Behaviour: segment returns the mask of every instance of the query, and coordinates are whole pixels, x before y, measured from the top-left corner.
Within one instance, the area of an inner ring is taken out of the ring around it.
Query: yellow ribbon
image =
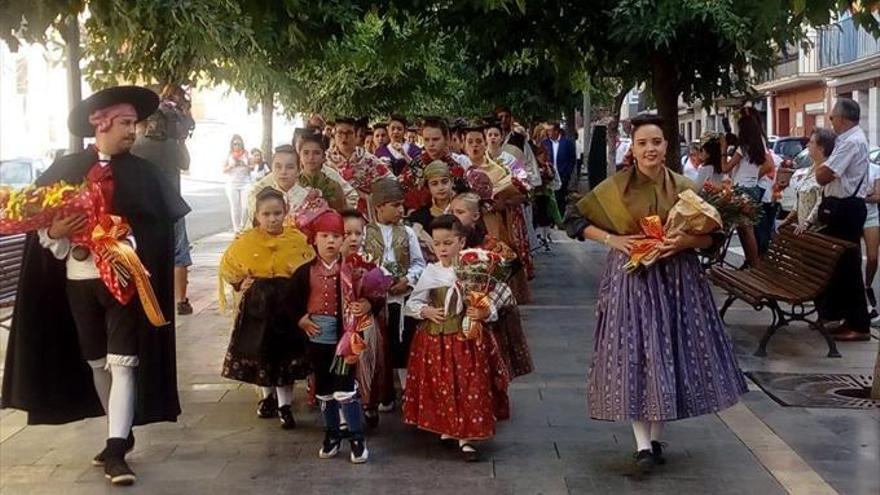
[[[134,280],[141,304],[150,323],[157,328],[170,324],[164,316],[149,280],[149,274],[134,250],[130,245],[120,241],[130,234],[131,228],[120,216],[108,215],[109,222],[99,221],[93,230],[91,240],[99,255],[109,263],[116,273],[118,278],[121,274]]]

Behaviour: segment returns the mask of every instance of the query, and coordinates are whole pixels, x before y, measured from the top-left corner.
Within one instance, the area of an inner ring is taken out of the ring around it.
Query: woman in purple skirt
[[[636,464],[645,471],[665,462],[659,439],[664,422],[713,413],[734,405],[747,388],[709,287],[698,261],[696,250],[711,248],[717,239],[710,235],[696,236],[681,234],[670,236],[661,246],[662,258],[652,265],[629,273],[624,270],[633,242],[641,238],[638,219],[658,214],[664,222],[679,193],[695,187],[689,179],[664,167],[667,145],[662,130],[662,121],[656,115],[643,115],[632,119],[633,131],[632,151],[636,164],[610,177],[569,208],[565,219],[568,232],[572,238],[601,242],[611,248],[600,287],[597,307],[598,319],[593,357],[588,379],[589,410],[593,419],[632,422],[637,447]]]

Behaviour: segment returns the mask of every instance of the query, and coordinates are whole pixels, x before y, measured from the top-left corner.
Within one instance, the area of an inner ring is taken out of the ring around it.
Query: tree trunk
[[[78,20],[77,15],[71,14],[64,23],[64,29],[62,36],[65,42],[65,47],[67,66],[68,98],[69,109],[71,109],[82,100],[82,90],[80,62],[81,57],[80,36]],[[67,153],[75,153],[83,150],[83,139],[70,133]]]
[[[261,99],[262,129],[262,142],[261,146],[264,158],[267,163],[271,164],[273,151],[273,126],[274,104],[274,92],[268,90]]]
[[[576,125],[575,121],[576,117],[576,109],[573,107],[569,107],[571,108],[566,109],[565,116],[565,126],[564,130],[568,138],[573,140],[577,138]]]
[[[680,91],[678,81],[678,74],[671,58],[656,52],[651,55],[652,81],[652,90],[660,116],[664,121],[664,134],[668,143],[666,164],[668,168],[681,174],[681,164],[679,158],[679,135],[678,102]]]
[[[616,150],[619,133],[618,131],[620,123],[621,108],[626,96],[631,88],[626,88],[625,84],[615,96],[612,105],[612,109],[611,119],[607,127],[606,141],[607,145],[607,174],[608,178],[616,172]]]

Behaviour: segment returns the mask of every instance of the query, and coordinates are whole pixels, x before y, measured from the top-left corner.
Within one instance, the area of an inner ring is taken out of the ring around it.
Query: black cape
[[[37,234],[31,231],[27,237],[6,357],[0,406],[28,411],[28,424],[60,424],[105,415],[94,388],[91,369],[81,354],[75,326],[67,300],[65,262],[57,259],[40,245]],[[175,421],[181,411],[177,391],[174,322],[173,259],[174,242],[173,223],[188,213],[190,208],[156,165],[128,153],[112,157],[111,164],[115,185],[112,211],[125,217],[133,229],[138,255],[151,275],[151,283],[165,317],[171,324],[161,328],[152,327],[142,310],[138,324],[140,364],[138,370],[135,421],[138,425],[161,421]],[[47,185],[62,180],[79,184],[98,159],[94,147],[60,158],[36,181],[36,185]],[[129,303],[140,306],[139,299],[135,298]]]

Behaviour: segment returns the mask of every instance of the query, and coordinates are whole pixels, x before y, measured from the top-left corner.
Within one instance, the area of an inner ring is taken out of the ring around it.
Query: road
[[[182,177],[182,194],[193,210],[186,218],[188,235],[191,243],[210,235],[231,229],[231,225],[228,202],[225,193],[224,185],[221,183],[196,180]]]

